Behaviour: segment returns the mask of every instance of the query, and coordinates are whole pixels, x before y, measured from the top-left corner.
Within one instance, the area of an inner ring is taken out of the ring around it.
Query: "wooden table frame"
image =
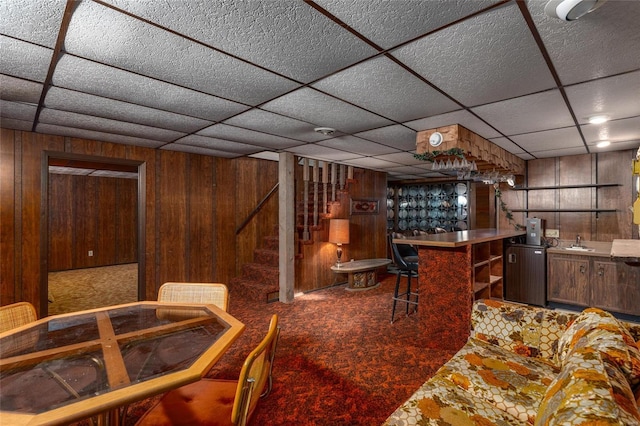
[[[48,317],[13,330],[0,334],[0,339],[46,324],[52,320],[94,313],[99,333],[99,338],[69,345],[0,359],[0,372],[5,372],[18,366],[22,367],[42,361],[63,358],[67,355],[88,352],[95,349],[102,349],[107,379],[110,390],[104,393],[37,414],[1,411],[0,420],[3,424],[22,425],[58,424],[76,421],[110,411],[127,404],[200,380],[211,368],[244,330],[245,325],[217,306],[162,302],[134,302],[133,303]],[[186,329],[190,329],[209,320],[216,318],[229,325],[225,332],[211,345],[187,368],[137,383],[130,382],[119,346],[124,342],[151,338]],[[205,317],[196,317],[132,332],[116,335],[107,311],[136,306],[158,307],[157,313],[165,307],[167,315],[184,313],[190,309],[199,308],[206,309],[210,314]],[[117,423],[117,418],[111,418],[112,422]]]
[[[336,265],[331,266],[331,270],[337,274],[348,274],[348,286],[345,288],[350,291],[356,291],[373,289],[378,287],[379,285],[376,272],[378,268],[384,267],[391,263],[390,259],[381,259],[365,259],[354,261],[341,263],[340,266]]]

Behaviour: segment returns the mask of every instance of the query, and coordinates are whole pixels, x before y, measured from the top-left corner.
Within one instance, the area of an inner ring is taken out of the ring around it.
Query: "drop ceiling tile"
[[[270,148],[278,150],[287,148],[303,144],[303,142],[291,139],[233,126],[222,124],[217,124],[209,127],[198,132],[199,135],[251,144],[265,148]]]
[[[461,18],[489,6],[498,1],[436,0],[425,1],[421,0],[354,0],[350,1],[338,0],[316,0],[315,2],[335,16],[384,49],[388,49],[399,44],[434,30],[443,25]]]
[[[0,33],[51,48],[55,46],[66,4],[66,0],[26,1],[17,1],[4,1],[0,2]]]
[[[414,152],[398,152],[394,153],[381,155],[376,155],[375,158],[387,161],[396,163],[400,165],[421,165],[425,164],[425,162],[414,157]]]
[[[582,149],[582,153],[586,152],[581,138],[579,133],[575,127],[570,127],[566,128],[525,134],[510,137],[514,142],[530,153],[536,156],[538,152],[556,149],[563,147],[570,148],[577,148]]]
[[[53,52],[53,50],[0,35],[0,44],[2,53],[0,56],[0,73],[15,77],[22,78],[39,82],[44,82],[47,75]]]
[[[174,151],[196,154],[218,157],[225,158],[236,158],[241,156],[240,154],[205,148],[197,146],[179,144],[177,143],[172,143],[163,146],[159,149]]]
[[[317,126],[330,127],[345,133],[355,133],[375,127],[380,127],[392,124],[389,120],[366,111],[309,88],[303,88],[290,93],[265,104],[260,108],[312,123]]]
[[[403,124],[417,131],[428,130],[455,124],[458,124],[487,139],[500,136],[500,133],[470,112],[466,110],[459,110],[443,114],[404,123]]]
[[[636,140],[634,141],[630,141],[612,142],[610,146],[605,148],[590,147],[591,152],[609,151],[618,150],[623,150],[630,149],[634,151],[635,154],[640,147],[640,140]]]
[[[354,135],[356,136],[396,148],[396,149],[408,151],[416,149],[416,132],[401,125],[392,125],[357,133]]]
[[[263,148],[255,145],[251,145],[232,141],[199,135],[189,135],[174,142],[177,144],[194,146],[242,155],[246,155],[263,151]]]
[[[342,136],[319,142],[315,145],[328,147],[342,150],[367,156],[371,156],[395,152],[397,151],[396,149],[383,145],[356,137],[352,136]]]
[[[586,154],[587,152],[584,147],[580,148],[581,147],[569,148],[563,148],[559,145],[554,148],[542,151],[533,151],[532,154],[537,158],[546,158],[564,156],[573,155],[577,155]]]
[[[496,138],[489,139],[490,142],[514,154],[520,154],[524,152],[523,148],[517,145],[512,141],[505,137],[500,137]]]
[[[382,170],[386,168],[393,167],[397,167],[398,165],[392,162],[376,158],[370,157],[362,157],[345,161],[345,163],[359,167],[376,170]]]
[[[43,84],[33,82],[8,76],[4,75],[0,75],[0,99],[19,102],[24,102],[36,104],[38,103],[43,89]]]
[[[279,161],[280,157],[279,154],[271,151],[263,151],[253,154],[249,155],[248,157],[266,160],[273,161]]]
[[[608,140],[613,143],[615,142],[634,141],[640,144],[640,116],[636,117],[612,121],[597,125],[593,124],[588,124],[580,126],[583,134],[588,145],[593,145],[602,140]]]
[[[8,118],[21,120],[29,122],[33,122],[37,109],[36,105],[30,104],[22,103],[0,100],[0,115],[4,118]]]
[[[169,142],[184,136],[184,133],[131,123],[124,123],[119,121],[85,115],[76,113],[44,108],[41,112],[38,122],[48,124],[94,131],[158,141]]]
[[[502,6],[458,24],[447,28],[391,52],[397,58],[458,101],[468,106],[489,103],[551,88],[556,85],[538,48],[515,2]]]
[[[326,136],[314,131],[315,126],[313,124],[259,109],[253,109],[226,120],[224,123],[253,130],[307,142],[315,142],[326,139],[332,136]]]
[[[473,108],[472,111],[485,120],[489,122],[506,136],[549,129],[571,126],[574,122],[559,91],[553,90]]]
[[[313,87],[396,121],[402,122],[457,109],[458,105],[388,58],[380,56],[349,68],[319,81]]]
[[[563,85],[571,84],[596,78],[639,69],[640,65],[640,56],[637,52],[640,45],[640,31],[638,31],[638,22],[640,18],[640,1],[609,1],[597,10],[575,21],[567,22],[547,16],[544,12],[545,2],[528,0],[527,6]]]
[[[53,124],[39,123],[36,128],[36,131],[40,133],[81,138],[86,139],[116,143],[120,144],[131,145],[150,148],[157,148],[163,145],[164,143],[158,141],[135,137],[127,136],[104,132],[84,129],[68,127]]]
[[[63,55],[57,65],[52,81],[54,85],[113,99],[139,104],[149,107],[213,121],[219,121],[246,110],[247,106],[207,94],[149,78],[122,70],[93,62],[69,55]]]
[[[340,161],[344,161],[350,159],[360,157],[356,154],[351,153],[326,147],[322,147],[315,144],[308,144],[286,149],[285,151],[302,156],[331,162]]]
[[[10,118],[0,117],[0,125],[2,128],[13,129],[18,130],[31,131],[32,127],[32,122],[15,119]]]
[[[192,38],[286,76],[305,83],[312,81],[377,53],[377,51],[343,28],[303,2],[277,2],[239,1],[231,2],[227,0],[205,1],[140,2],[136,0],[110,0],[111,3]]]
[[[640,70],[632,73],[625,74],[576,85],[566,88],[566,93],[579,123],[583,124],[587,123],[589,117],[597,115],[607,115],[610,120],[635,116],[640,116]]]
[[[258,104],[295,88],[298,84],[277,75],[204,46],[93,2],[82,2],[77,8],[72,18],[65,42],[65,50],[70,53],[147,76],[239,102],[250,104]]]
[[[47,93],[44,104],[48,108],[73,112],[132,123],[141,124],[186,133],[194,132],[213,123],[195,118],[163,111],[133,104],[60,88],[52,87]]]
[[[386,172],[391,173],[395,175],[421,175],[425,173],[425,170],[417,167],[409,166],[395,166],[386,168],[385,169]]]

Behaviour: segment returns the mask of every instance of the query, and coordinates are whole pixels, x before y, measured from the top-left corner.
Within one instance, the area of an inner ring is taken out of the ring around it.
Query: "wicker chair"
[[[37,315],[34,306],[27,302],[20,302],[0,307],[0,333],[25,325],[37,320]]]
[[[204,379],[171,391],[166,394],[149,410],[137,421],[136,426],[189,425],[195,425],[214,424],[218,426],[223,425],[245,425],[255,409],[260,397],[266,396],[272,388],[272,366],[279,333],[278,320],[277,315],[273,315],[270,324],[268,333],[259,345],[249,354],[244,363],[238,380],[226,380]]]
[[[167,282],[160,287],[158,295],[158,301],[193,303],[207,303],[216,305],[225,311],[228,311],[229,294],[227,286],[220,283],[193,283]]]

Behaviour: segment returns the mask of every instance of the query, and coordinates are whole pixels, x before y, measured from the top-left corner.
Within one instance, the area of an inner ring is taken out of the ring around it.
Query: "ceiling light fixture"
[[[602,6],[607,0],[550,0],[545,6],[544,10],[547,15],[551,17],[558,18],[565,21],[574,21]]]
[[[335,131],[335,129],[328,127],[318,127],[314,129],[314,131],[326,136],[333,134]]]
[[[601,124],[610,120],[609,119],[607,116],[601,115],[597,115],[599,116],[593,116],[588,118],[589,123],[592,124]]]
[[[610,145],[610,141],[601,141],[596,144],[596,145],[598,148],[602,148],[606,147]]]

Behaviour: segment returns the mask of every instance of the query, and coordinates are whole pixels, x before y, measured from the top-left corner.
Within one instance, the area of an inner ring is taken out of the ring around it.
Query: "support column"
[[[294,301],[295,271],[295,196],[295,160],[293,154],[284,152],[279,154],[279,187],[278,191],[279,199],[279,233],[279,301],[285,303]]]

